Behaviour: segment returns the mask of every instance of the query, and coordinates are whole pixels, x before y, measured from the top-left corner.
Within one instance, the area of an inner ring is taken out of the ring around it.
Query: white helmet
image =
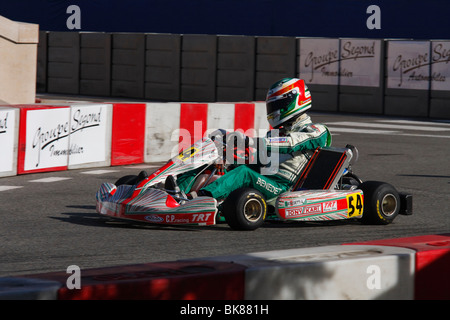
[[[311,95],[307,87],[302,79],[294,78],[285,78],[273,84],[268,91],[266,99],[267,118],[270,125],[274,128],[281,126],[291,119],[295,118],[311,108]]]

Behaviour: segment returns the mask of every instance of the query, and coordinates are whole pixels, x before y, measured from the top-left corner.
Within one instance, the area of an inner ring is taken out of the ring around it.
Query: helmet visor
[[[287,111],[288,107],[290,106],[293,101],[295,101],[297,95],[292,93],[289,93],[280,98],[273,101],[267,102],[266,106],[268,115],[274,112],[279,111],[282,113]]]

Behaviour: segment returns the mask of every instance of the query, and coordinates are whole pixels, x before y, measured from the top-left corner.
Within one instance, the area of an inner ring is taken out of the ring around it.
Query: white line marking
[[[406,124],[413,125],[429,125],[427,126],[437,125],[446,127],[450,126],[450,123],[441,121],[426,121],[406,120],[377,120],[377,122],[394,123]]]
[[[450,128],[436,127],[417,126],[397,125],[377,123],[351,122],[344,121],[342,122],[332,122],[327,124],[331,125],[335,125],[350,126],[356,127],[375,128],[382,128],[394,130],[400,130],[398,129],[417,131],[450,131]]]
[[[340,128],[328,127],[333,136],[340,135],[335,133],[337,132],[346,133],[369,134],[389,135],[410,136],[418,137],[435,138],[446,138],[450,139],[450,135],[448,136],[442,135],[420,134],[407,133],[403,133],[396,131],[373,130],[368,129],[366,130],[362,129],[348,128]]]
[[[21,188],[24,186],[0,186],[0,191],[4,191],[11,190],[19,188]]]
[[[132,166],[127,166],[123,168],[132,169],[145,169],[158,168],[161,166],[155,165],[136,165]]]
[[[62,181],[71,179],[73,178],[67,177],[47,177],[49,178],[44,178],[33,180],[28,181],[31,182],[37,182],[48,183]]]
[[[435,138],[450,138],[450,136],[438,135],[422,134],[413,134],[403,133],[399,135],[406,136],[422,137]]]
[[[106,170],[100,169],[102,170],[96,170],[81,172],[83,174],[91,174],[98,175],[107,173],[120,172],[117,170]]]
[[[399,132],[397,131],[375,130],[365,129],[347,128],[328,127],[333,136],[334,132],[353,133],[372,134],[396,134]]]

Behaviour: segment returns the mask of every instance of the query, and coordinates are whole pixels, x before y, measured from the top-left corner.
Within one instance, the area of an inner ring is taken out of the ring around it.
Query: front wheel
[[[125,185],[136,185],[140,183],[140,182],[148,177],[148,175],[146,171],[142,171],[137,175],[127,175],[122,177],[118,179],[115,183],[116,186]]]
[[[138,177],[137,175],[127,175],[118,179],[115,183],[116,186],[125,185],[132,185],[136,184]]]
[[[396,189],[391,185],[387,183],[375,181],[368,181],[361,184],[360,188],[363,192],[364,196],[364,208],[362,222],[366,224],[372,224],[385,225],[391,223],[399,213],[400,207],[400,197]]]
[[[226,221],[231,228],[237,230],[254,230],[260,227],[264,222],[267,212],[267,205],[263,195],[255,189],[249,188],[242,188],[235,190],[228,196],[223,205],[223,213]]]

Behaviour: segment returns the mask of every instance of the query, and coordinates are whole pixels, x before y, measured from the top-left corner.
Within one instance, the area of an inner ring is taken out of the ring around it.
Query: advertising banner
[[[304,79],[307,84],[338,85],[339,81],[339,39],[301,38],[299,41],[300,50],[299,67],[300,78]]]
[[[387,88],[394,89],[404,89],[427,90],[429,89],[430,72],[430,65],[431,61],[430,56],[430,42],[426,41],[388,41],[387,62]]]
[[[0,176],[15,175],[16,171],[17,148],[18,130],[18,124],[19,114],[18,109],[0,107]]]
[[[437,41],[431,41],[431,90],[437,90],[446,91],[450,90],[450,41],[435,40]]]
[[[354,86],[377,87],[380,85],[380,68],[381,46],[381,40],[365,39],[340,39],[340,68],[339,77],[340,85]]]
[[[85,163],[92,167],[94,164],[103,165],[110,165],[111,125],[112,118],[111,113],[112,105],[108,104],[88,104],[84,105],[80,104],[78,105],[72,105],[70,109],[70,136],[68,148],[64,151],[69,157],[69,169],[75,168],[73,166],[82,167]]]
[[[19,162],[18,173],[52,170],[62,170],[67,169],[68,159],[67,151],[69,147],[70,123],[69,124],[70,111],[69,107],[30,107],[22,106],[21,109],[19,150]]]
[[[367,39],[335,39],[313,38],[305,38],[299,40],[300,46],[300,55],[299,59],[300,77],[310,84],[379,87],[380,76],[381,40]]]

